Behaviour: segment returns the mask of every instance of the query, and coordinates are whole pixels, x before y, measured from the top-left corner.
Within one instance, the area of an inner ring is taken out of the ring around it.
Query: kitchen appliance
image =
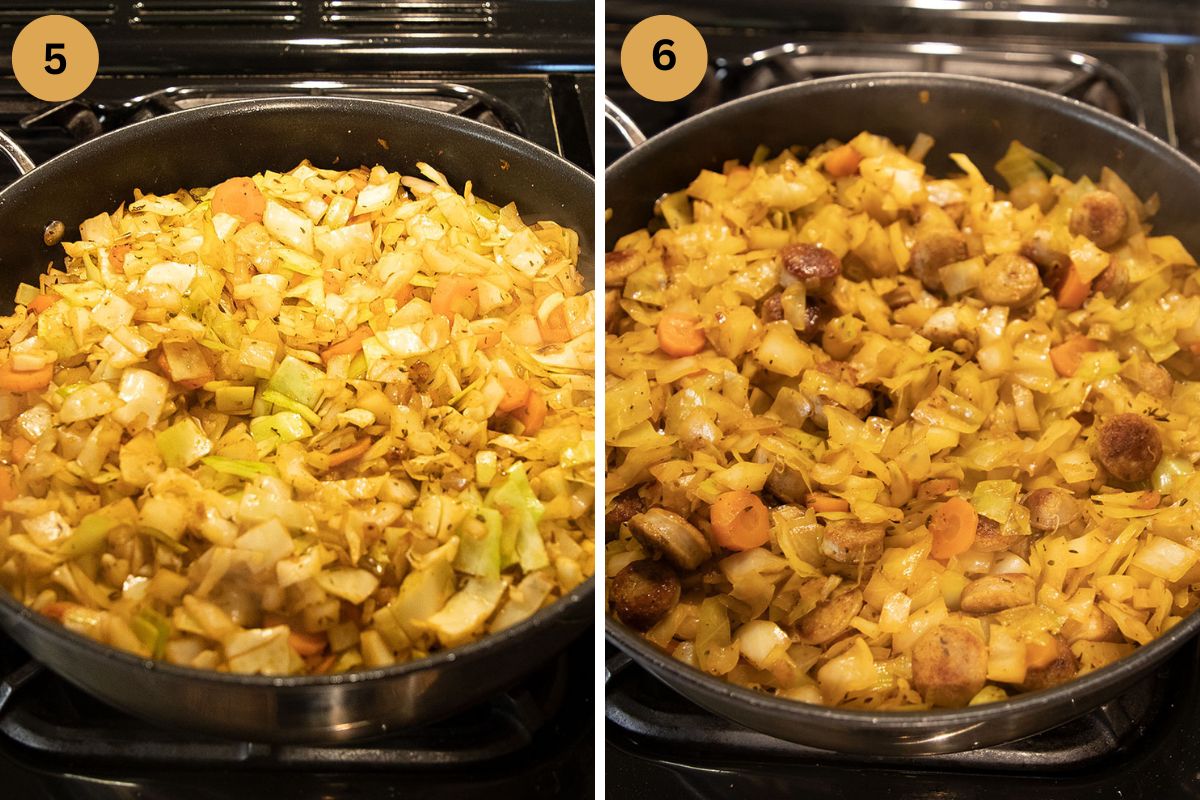
[[[683,14],[704,32],[713,64],[699,90],[676,104],[652,104],[633,95],[620,78],[616,54],[625,31],[639,18],[668,11],[660,5],[610,2],[607,17],[608,94],[634,124],[651,133],[737,97],[810,78],[866,71],[919,70],[1000,78],[1065,94],[1122,116],[1194,156],[1200,152],[1195,136],[1194,51],[1197,27],[1193,8],[1177,3],[1132,4],[1113,1],[1104,4],[938,3],[851,2],[840,4],[791,3],[785,13],[771,3],[740,4],[735,10],[701,1]],[[647,790],[704,797],[734,795],[769,787],[772,792],[821,796],[863,796],[870,791],[910,797],[940,790],[963,796],[1005,796],[1054,779],[1055,796],[1118,795],[1196,793],[1199,779],[1187,742],[1200,734],[1188,716],[1195,649],[1188,644],[1154,680],[1142,680],[1129,692],[1077,720],[1017,742],[952,755],[904,757],[839,754],[795,745],[753,732],[686,701],[611,647],[606,694],[607,771],[610,791]],[[629,148],[618,139],[620,125],[609,125],[607,161]],[[797,102],[794,114],[826,113]],[[1173,687],[1169,692],[1151,690],[1156,683]],[[609,205],[620,194],[609,189]]]
[[[66,13],[90,26],[101,51],[101,73],[83,97],[51,106],[25,95],[13,80],[0,81],[0,127],[40,162],[100,133],[218,101],[304,95],[367,98],[457,114],[526,139],[589,170],[593,164],[591,46],[591,4],[563,3],[552,14],[540,3],[397,3],[320,0],[228,4],[190,0],[144,0],[126,3],[79,1],[59,8],[30,3],[0,8],[0,31],[10,42],[26,21],[43,13]],[[438,796],[458,796],[485,787],[504,796],[586,795],[592,790],[592,644],[586,632],[557,657],[534,646],[547,665],[454,717],[416,729],[392,730],[360,746],[269,745],[219,740],[153,727],[104,707],[36,664],[15,643],[0,637],[4,668],[0,691],[0,776],[15,797],[260,797],[268,791],[299,796],[375,797],[416,789]]]

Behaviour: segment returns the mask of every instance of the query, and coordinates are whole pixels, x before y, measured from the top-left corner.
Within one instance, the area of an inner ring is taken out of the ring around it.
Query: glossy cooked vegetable
[[[1139,198],[1112,171],[1072,181],[1049,159],[1015,142],[997,167],[1009,191],[992,186],[965,154],[951,155],[961,173],[945,179],[929,176],[922,162],[932,142],[922,135],[909,151],[865,132],[851,141],[725,164],[661,199],[651,226],[621,238],[606,258],[607,386],[606,570],[613,612],[682,662],[736,683],[806,702],[870,709],[914,709],[988,702],[1058,684],[1114,661],[1163,633],[1197,605],[1200,565],[1195,459],[1200,455],[1200,288],[1193,259],[1176,238],[1149,232],[1157,200]]]
[[[454,188],[430,166],[406,177],[380,167],[335,171],[304,164],[289,172],[232,178],[216,187],[145,197],[82,223],[79,241],[65,244],[65,266],[18,290],[16,314],[0,320],[0,583],[19,600],[75,631],[109,645],[181,665],[242,673],[315,674],[388,666],[515,625],[573,589],[593,572],[593,300],[576,269],[578,236],[552,222],[525,223],[514,206],[499,207]]]

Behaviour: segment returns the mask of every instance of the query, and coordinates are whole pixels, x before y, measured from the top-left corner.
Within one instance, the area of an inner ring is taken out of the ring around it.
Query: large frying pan
[[[605,233],[608,250],[623,235],[647,224],[658,196],[685,186],[702,168],[719,169],[725,159],[748,159],[760,143],[777,150],[796,144],[815,145],[832,137],[845,140],[866,129],[906,144],[920,131],[937,138],[931,174],[946,174],[952,167],[945,154],[961,150],[987,173],[1014,138],[1062,163],[1070,177],[1098,174],[1104,165],[1115,169],[1142,197],[1157,192],[1162,199],[1155,230],[1177,235],[1192,252],[1200,251],[1200,218],[1194,211],[1200,192],[1200,167],[1146,132],[1089,106],[1045,92],[998,81],[936,74],[902,73],[820,79],[756,94],[700,114],[635,147],[606,170],[606,204],[613,212]],[[1200,614],[1193,614],[1155,641],[1117,663],[1056,688],[989,705],[948,711],[880,713],[835,709],[787,701],[734,686],[679,663],[615,620],[607,620],[607,637],[656,676],[699,705],[746,726],[783,739],[825,749],[872,754],[923,754],[953,752],[1014,740],[1051,727],[1089,711],[1146,676],[1200,628]]]
[[[183,187],[208,186],[231,176],[290,169],[306,157],[318,166],[349,168],[376,163],[414,175],[416,161],[427,161],[445,173],[457,187],[470,179],[478,196],[501,202],[515,201],[526,220],[552,219],[579,232],[585,260],[579,267],[590,283],[593,221],[593,179],[573,165],[517,137],[451,115],[379,101],[310,97],[234,102],[174,113],[91,140],[34,169],[18,150],[13,159],[25,174],[0,194],[0,297],[8,308],[19,280],[37,284],[37,276],[62,252],[43,243],[43,227],[52,220],[61,220],[71,232],[85,219],[129,199],[135,188],[168,193]],[[555,654],[591,623],[594,586],[591,580],[523,623],[469,645],[395,667],[330,676],[276,678],[224,674],[155,663],[96,643],[43,619],[0,590],[0,625],[37,659],[72,683],[116,707],[164,725],[260,741],[342,741],[427,722],[465,708],[515,680]],[[16,145],[0,141],[0,148],[10,153]]]

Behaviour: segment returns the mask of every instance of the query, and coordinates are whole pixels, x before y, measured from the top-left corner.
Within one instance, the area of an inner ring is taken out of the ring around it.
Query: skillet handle
[[[611,123],[631,150],[632,149],[645,142],[647,138],[628,114],[609,98],[605,96],[604,101],[604,114],[607,121]]]
[[[0,150],[14,166],[22,176],[32,171],[36,165],[20,146],[6,134],[0,131]]]

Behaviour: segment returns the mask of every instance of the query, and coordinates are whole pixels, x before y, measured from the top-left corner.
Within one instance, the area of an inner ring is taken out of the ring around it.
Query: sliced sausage
[[[1110,299],[1118,299],[1124,292],[1129,280],[1128,271],[1123,263],[1113,260],[1100,275],[1096,277],[1091,286],[1092,292],[1098,294],[1103,294]]]
[[[1068,643],[1072,644],[1077,641],[1108,642],[1118,643],[1123,641],[1123,637],[1114,620],[1097,607],[1093,606],[1082,623],[1073,619],[1068,619],[1064,625],[1061,633]]]
[[[963,707],[985,686],[988,660],[986,645],[976,633],[961,625],[950,623],[944,623],[922,634],[913,647],[912,654],[913,683],[927,703],[942,707]]]
[[[627,523],[635,516],[644,510],[644,504],[635,490],[630,490],[619,495],[614,499],[605,516],[606,532],[611,538],[616,536],[621,526]]]
[[[1023,502],[1030,512],[1030,524],[1036,530],[1044,532],[1052,532],[1072,524],[1082,516],[1081,505],[1069,491],[1056,487],[1047,487],[1033,490]]]
[[[943,307],[935,311],[926,321],[920,330],[921,335],[936,345],[948,348],[957,340],[964,337],[965,333],[957,315],[955,308],[951,307]]]
[[[605,280],[606,286],[621,286],[629,276],[643,265],[644,260],[641,254],[632,250],[617,250],[605,254]]]
[[[885,532],[882,525],[865,523],[858,520],[851,519],[828,522],[824,528],[819,548],[822,555],[840,563],[850,564],[877,561],[881,556],[883,551]]]
[[[960,607],[962,611],[972,614],[988,614],[1033,603],[1035,595],[1035,582],[1030,576],[1022,574],[998,574],[983,576],[972,581],[963,589],[960,600]]]
[[[615,575],[609,583],[609,597],[618,618],[626,624],[638,630],[647,630],[668,614],[678,602],[681,590],[679,579],[671,568],[659,561],[649,560],[639,560],[628,565]]]
[[[977,290],[980,298],[987,304],[1015,307],[1026,305],[1037,297],[1042,287],[1038,267],[1030,259],[1015,253],[1006,253],[998,256],[989,263],[983,273]]]
[[[916,294],[910,286],[905,285],[901,285],[881,296],[890,309],[897,310],[916,302]]]
[[[911,249],[910,270],[929,290],[940,289],[941,281],[938,270],[946,265],[967,259],[968,251],[966,240],[962,233],[951,227],[939,227],[923,233],[919,230],[916,240]]]
[[[768,477],[766,483],[766,488],[785,503],[803,505],[810,490],[800,471],[786,466],[780,462]]]
[[[645,546],[660,553],[680,569],[692,570],[712,556],[711,548],[703,533],[678,514],[663,508],[653,508],[631,518],[628,523],[631,533]]]
[[[1134,483],[1147,480],[1162,457],[1163,452],[1161,439],[1155,425],[1145,416],[1134,413],[1122,413],[1109,418],[1102,423],[1098,432],[1098,456],[1101,463],[1111,476],[1119,481]]]
[[[1053,291],[1057,291],[1070,266],[1071,261],[1068,254],[1054,249],[1051,245],[1051,234],[1049,230],[1041,229],[1035,231],[1031,238],[1022,244],[1020,254],[1036,264],[1042,276],[1044,284]]]
[[[863,594],[857,588],[828,598],[798,620],[796,629],[800,642],[811,645],[823,645],[833,640],[849,629],[851,620],[861,611],[863,604]]]
[[[826,291],[831,288],[842,268],[841,259],[833,252],[817,245],[806,243],[796,243],[785,246],[780,252],[782,265],[786,272],[804,285],[809,292]]]
[[[777,292],[767,297],[763,302],[761,307],[760,316],[761,320],[767,324],[782,320],[784,317],[782,306],[782,293]]]
[[[1078,662],[1066,641],[1060,636],[1055,635],[1054,639],[1056,646],[1056,655],[1047,665],[1031,666],[1027,669],[1025,679],[1018,687],[1023,691],[1035,691],[1053,687],[1066,682],[1074,678],[1078,671]]]
[[[1069,229],[1073,234],[1086,236],[1100,247],[1110,247],[1121,240],[1128,222],[1128,213],[1120,199],[1113,193],[1098,189],[1087,192],[1081,197],[1072,211],[1069,222]]]
[[[1026,538],[1019,534],[1005,534],[1000,523],[987,517],[980,515],[977,522],[976,537],[972,548],[981,552],[999,552],[1008,550],[1020,540]]]

